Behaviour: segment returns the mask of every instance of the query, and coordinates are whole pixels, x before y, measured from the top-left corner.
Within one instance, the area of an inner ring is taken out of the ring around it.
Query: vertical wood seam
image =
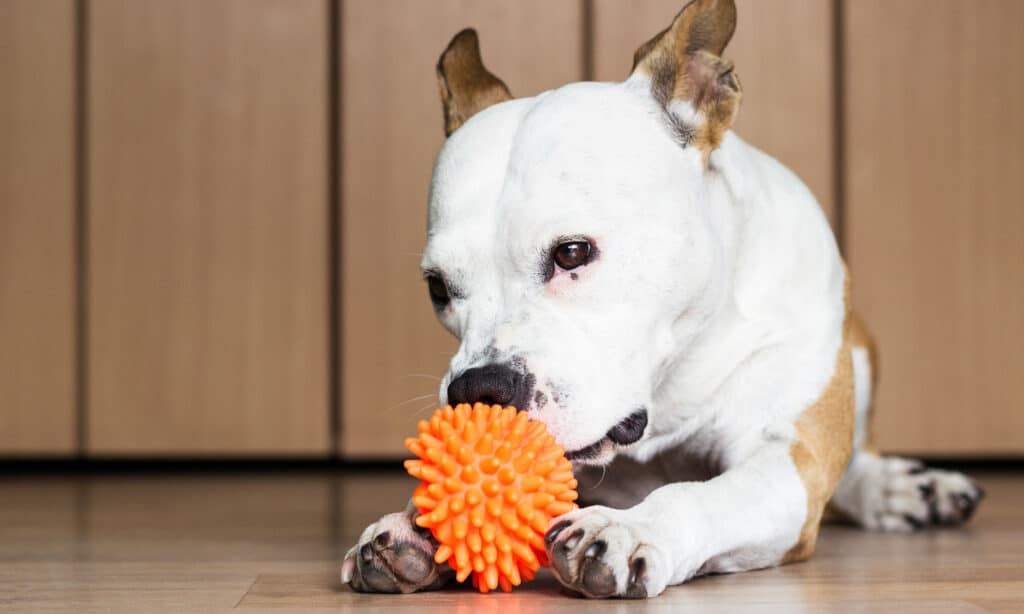
[[[343,273],[341,259],[341,173],[342,153],[341,134],[342,92],[341,73],[341,0],[328,0],[328,98],[327,102],[328,146],[327,158],[329,239],[328,244],[328,333],[330,337],[328,362],[329,374],[328,421],[330,449],[331,457],[339,457],[341,449],[342,344],[342,318],[341,277]]]
[[[73,351],[72,355],[74,379],[73,386],[75,455],[79,457],[87,456],[88,449],[88,395],[89,391],[88,332],[88,272],[89,226],[88,205],[88,92],[88,0],[76,0],[74,7],[73,77],[74,103],[73,151],[74,159],[74,219],[72,255],[73,286]]]
[[[850,262],[848,250],[849,246],[846,236],[846,194],[845,181],[846,163],[845,140],[845,66],[843,0],[832,0],[832,47],[833,63],[832,73],[833,137],[833,196],[835,235],[841,252],[848,263]]]
[[[594,9],[593,0],[581,0],[581,45],[582,49],[581,60],[581,81],[594,81]]]

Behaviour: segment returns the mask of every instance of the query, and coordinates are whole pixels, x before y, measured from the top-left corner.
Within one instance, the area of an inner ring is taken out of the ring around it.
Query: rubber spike
[[[454,570],[458,581],[470,580],[481,593],[497,590],[507,591],[532,578],[541,564],[547,564],[543,537],[553,518],[576,508],[577,486],[570,463],[542,422],[528,420],[528,415],[511,407],[461,404],[438,409],[429,419],[418,422],[418,436],[405,440],[405,445],[417,458],[405,462],[406,471],[422,481],[413,494],[413,503],[419,512],[415,524],[429,528],[440,544],[434,555],[437,563],[445,563]]]

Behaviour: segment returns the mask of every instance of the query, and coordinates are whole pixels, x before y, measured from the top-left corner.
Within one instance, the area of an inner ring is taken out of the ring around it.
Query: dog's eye
[[[591,251],[591,246],[589,242],[585,241],[573,241],[559,244],[556,248],[553,257],[556,264],[563,270],[570,270],[586,264],[589,260]]]
[[[439,276],[434,274],[429,274],[426,279],[431,300],[436,308],[441,308],[447,305],[450,301],[450,295],[445,281]]]

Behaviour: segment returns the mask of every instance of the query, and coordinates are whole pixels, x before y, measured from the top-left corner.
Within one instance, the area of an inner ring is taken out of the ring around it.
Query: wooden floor
[[[60,478],[46,477],[0,477],[0,611],[109,612],[260,611],[441,611],[451,614],[483,612],[520,613],[549,609],[561,612],[636,611],[849,612],[1024,612],[1024,476],[980,475],[988,495],[970,528],[909,535],[879,535],[839,526],[827,527],[813,561],[772,570],[700,579],[645,602],[608,601],[592,602],[563,595],[548,574],[514,593],[481,596],[465,589],[404,596],[354,594],[338,583],[339,561],[360,530],[380,513],[402,508],[414,483],[396,473],[337,474],[292,472],[263,475],[243,474],[143,475]]]

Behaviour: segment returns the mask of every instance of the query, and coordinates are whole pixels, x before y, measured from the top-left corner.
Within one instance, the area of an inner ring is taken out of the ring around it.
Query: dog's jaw
[[[607,438],[604,438],[588,446],[567,452],[566,457],[575,465],[580,465],[601,466],[609,464],[614,458],[615,452],[611,443]]]
[[[611,462],[620,449],[636,443],[642,439],[648,422],[647,409],[641,408],[625,418],[609,430],[604,437],[592,444],[566,452],[567,458],[575,463],[585,465],[605,465]]]

